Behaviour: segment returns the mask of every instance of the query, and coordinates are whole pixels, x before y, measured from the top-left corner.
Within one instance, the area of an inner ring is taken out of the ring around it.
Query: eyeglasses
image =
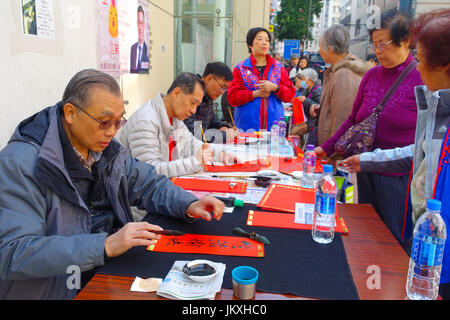
[[[393,42],[393,40],[388,40],[390,41],[377,43],[372,43],[372,47],[374,51],[375,50],[378,49],[382,51],[386,49],[387,46]]]
[[[80,110],[91,118],[99,123],[99,128],[102,130],[107,130],[111,128],[114,125],[116,129],[119,129],[124,126],[127,121],[123,116],[122,119],[115,121],[109,120],[103,121],[99,120],[92,116],[87,112],[83,109],[73,103],[69,102],[78,109]]]
[[[221,93],[225,93],[228,89],[228,86],[227,85],[221,86],[217,79],[214,77],[213,77],[216,82],[220,87],[220,91]]]

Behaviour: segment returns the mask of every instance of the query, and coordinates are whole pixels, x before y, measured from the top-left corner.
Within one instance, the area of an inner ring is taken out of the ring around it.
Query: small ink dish
[[[193,260],[193,261],[186,263],[183,268],[183,273],[190,279],[197,282],[206,282],[212,279],[217,275],[218,269],[216,265],[212,262],[207,260]]]

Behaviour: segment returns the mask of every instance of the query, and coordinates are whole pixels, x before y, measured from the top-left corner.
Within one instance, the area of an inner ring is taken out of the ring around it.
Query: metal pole
[[[307,31],[306,35],[306,39],[308,40],[309,34],[310,21],[311,17],[312,1],[313,0],[309,0],[309,4],[308,19]]]

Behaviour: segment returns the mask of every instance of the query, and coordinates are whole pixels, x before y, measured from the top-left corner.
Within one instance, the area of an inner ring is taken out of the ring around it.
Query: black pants
[[[402,235],[406,200],[408,189],[409,175],[399,176],[386,176],[375,173],[365,172],[357,173],[358,195],[358,203],[368,203],[372,205],[382,220],[409,256],[410,255],[411,243],[411,239],[403,239]]]

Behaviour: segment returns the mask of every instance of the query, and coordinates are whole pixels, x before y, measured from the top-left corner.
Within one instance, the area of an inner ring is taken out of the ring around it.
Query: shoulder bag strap
[[[413,60],[403,71],[396,80],[378,105],[375,109],[374,112],[378,115],[381,113],[388,100],[389,100],[396,90],[408,75],[417,65],[417,61]]]

